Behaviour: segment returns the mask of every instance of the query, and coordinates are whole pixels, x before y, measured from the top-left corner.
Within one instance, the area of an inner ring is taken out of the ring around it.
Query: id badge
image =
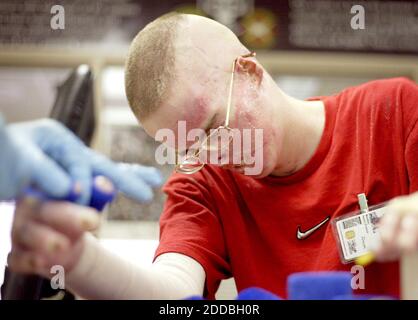
[[[369,207],[367,205],[367,201],[363,193],[357,197],[359,197],[360,210],[348,213],[332,220],[332,224],[334,235],[336,238],[340,256],[342,263],[347,264],[364,255],[370,252],[371,248],[376,248],[380,242],[380,237],[378,227],[378,223],[386,211],[387,202]]]

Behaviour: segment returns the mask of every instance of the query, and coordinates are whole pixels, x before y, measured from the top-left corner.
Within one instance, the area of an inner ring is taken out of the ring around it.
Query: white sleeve
[[[182,299],[192,295],[202,295],[206,276],[203,267],[195,260],[185,255],[177,253],[168,253],[160,255],[151,266],[143,267],[133,264],[108,251],[89,233],[84,238],[84,247],[82,255],[77,265],[66,277],[66,286],[76,294],[86,299]]]

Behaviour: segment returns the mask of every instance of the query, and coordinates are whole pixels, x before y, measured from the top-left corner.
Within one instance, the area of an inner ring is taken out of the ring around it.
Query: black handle
[[[50,117],[60,122],[76,134],[86,145],[90,144],[95,125],[95,117],[93,97],[93,76],[90,68],[86,65],[81,65],[75,69],[58,89],[58,93],[53,107],[51,112]],[[50,287],[47,279],[34,275],[27,275],[11,272],[7,269],[2,288],[2,299],[7,300],[37,300],[42,299],[44,289]]]

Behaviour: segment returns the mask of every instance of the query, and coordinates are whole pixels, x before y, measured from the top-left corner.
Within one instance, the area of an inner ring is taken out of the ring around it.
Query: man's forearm
[[[193,295],[202,295],[205,281],[205,272],[201,265],[191,258],[181,254],[171,253],[161,255],[151,267],[142,267],[126,261],[103,248],[93,236],[87,234],[84,239],[84,248],[80,261],[67,277],[66,282],[67,287],[76,294],[87,299],[181,299]]]

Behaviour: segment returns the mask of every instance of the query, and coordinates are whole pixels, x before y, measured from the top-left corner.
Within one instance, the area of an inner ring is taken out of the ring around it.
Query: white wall
[[[4,271],[7,260],[7,256],[11,249],[11,244],[10,237],[12,222],[14,211],[14,206],[12,203],[0,202],[0,287],[3,283],[4,277]],[[0,294],[0,300],[1,298],[1,292]]]

